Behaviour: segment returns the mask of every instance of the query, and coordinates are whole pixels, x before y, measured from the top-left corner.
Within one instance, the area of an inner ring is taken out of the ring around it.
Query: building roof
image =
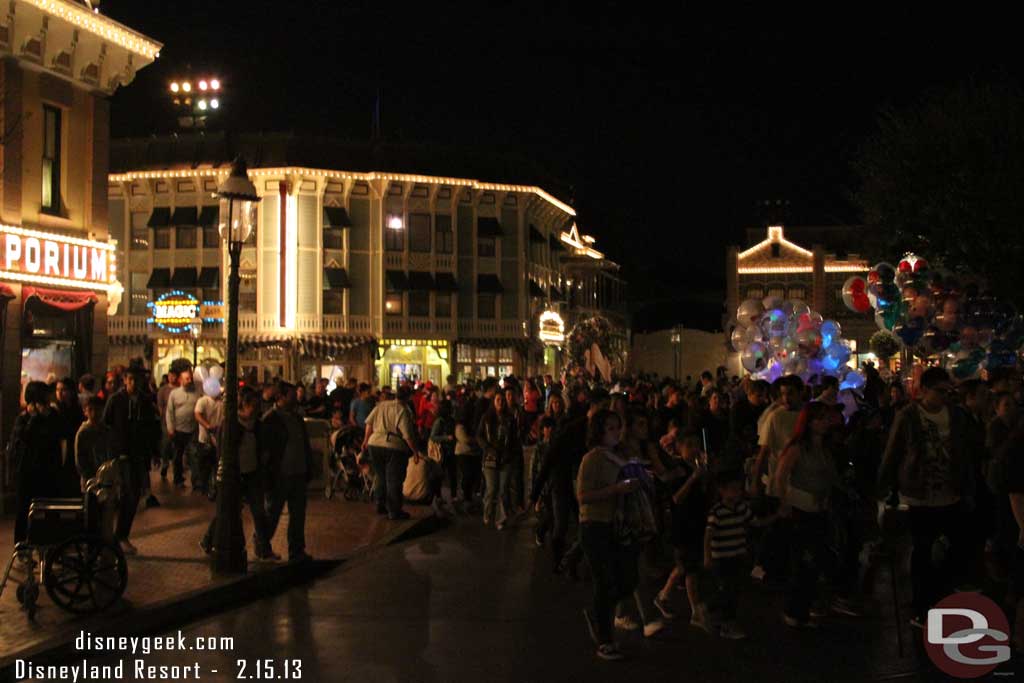
[[[562,185],[536,169],[531,161],[506,155],[425,145],[391,145],[349,141],[318,136],[301,136],[288,133],[266,133],[231,135],[219,132],[201,132],[115,140],[111,142],[110,166],[112,182],[126,179],[128,174],[142,175],[181,170],[192,170],[212,175],[228,171],[232,160],[239,155],[243,157],[251,170],[282,169],[314,173],[337,173],[368,180],[381,178],[400,181],[407,180],[453,184],[502,191],[534,192],[570,216],[575,216],[575,210],[544,187],[560,193]]]
[[[738,273],[742,275],[752,274],[813,272],[814,256],[812,251],[788,239],[782,226],[769,226],[767,230],[767,237],[750,247],[738,253],[737,262]],[[867,270],[868,263],[854,255],[845,255],[841,258],[826,255],[824,267],[826,272],[859,272]]]

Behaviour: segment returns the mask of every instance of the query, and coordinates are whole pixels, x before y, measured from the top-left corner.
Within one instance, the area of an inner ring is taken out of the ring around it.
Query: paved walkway
[[[725,641],[688,627],[682,592],[673,601],[683,614],[655,640],[628,633],[622,643],[631,661],[617,664],[597,661],[580,612],[589,602],[589,583],[575,584],[551,574],[545,552],[534,546],[529,524],[501,532],[481,527],[478,519],[462,517],[440,532],[378,551],[371,558],[349,562],[315,582],[196,623],[183,630],[187,640],[200,636],[233,636],[235,642],[217,652],[155,653],[143,658],[148,665],[198,665],[206,681],[234,680],[237,659],[246,659],[252,675],[255,659],[272,657],[280,675],[284,658],[301,660],[303,680],[364,682],[479,681],[661,681],[665,680],[798,681],[928,680],[934,677],[920,646],[920,634],[903,625],[904,654],[898,652],[889,577],[883,566],[873,580],[877,612],[865,618],[829,617],[817,631],[793,631],[780,624],[781,595],[749,585],[741,596],[741,622],[751,635],[746,641]],[[646,569],[642,590],[650,598],[662,571]],[[121,657],[105,657],[91,663],[116,664]]]
[[[29,622],[16,600],[15,585],[9,584],[0,600],[0,663],[19,652],[30,651],[79,630],[95,630],[131,618],[141,610],[168,603],[193,593],[227,584],[230,580],[213,578],[208,559],[197,546],[216,508],[205,496],[177,490],[154,474],[153,481],[154,492],[163,505],[139,511],[133,530],[132,539],[140,554],[129,558],[128,585],[123,601],[107,613],[91,617],[75,617],[55,607],[43,589],[35,622]],[[340,496],[330,501],[324,500],[322,490],[311,490],[306,525],[307,551],[318,560],[342,560],[389,539],[409,528],[415,520],[429,515],[426,508],[408,507],[414,518],[409,522],[391,522],[377,515],[372,505],[345,501]],[[13,546],[13,517],[0,518],[0,559],[5,567]],[[287,556],[287,511],[279,524],[272,546],[279,554]],[[250,544],[249,572],[266,572],[282,565],[278,563],[254,563]],[[243,512],[247,540],[251,536],[251,522],[247,512]]]

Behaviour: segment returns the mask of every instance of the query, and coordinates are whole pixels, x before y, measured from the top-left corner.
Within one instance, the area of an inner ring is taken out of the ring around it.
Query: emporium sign
[[[99,242],[10,226],[0,225],[0,279],[82,288],[107,289],[113,286],[116,278],[115,253],[115,244]]]
[[[178,290],[164,293],[154,301],[147,303],[147,307],[151,309],[152,314],[147,321],[161,329],[174,334],[190,332],[195,319],[200,318],[205,322],[223,322],[223,304],[219,302],[200,302],[194,295]]]

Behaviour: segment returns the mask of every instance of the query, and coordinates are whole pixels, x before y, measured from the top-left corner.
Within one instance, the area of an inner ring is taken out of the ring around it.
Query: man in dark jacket
[[[898,412],[891,430],[879,475],[879,494],[886,498],[889,491],[898,488],[901,503],[909,506],[909,521],[913,545],[911,564],[914,615],[911,624],[922,629],[927,610],[953,589],[951,578],[961,575],[964,557],[964,533],[967,514],[973,506],[973,479],[968,447],[966,415],[948,405],[952,386],[948,373],[941,368],[931,367],[921,377],[921,398]],[[932,549],[935,542],[942,535],[951,541],[949,561],[940,568],[932,566]]]
[[[142,389],[145,378],[145,370],[132,366],[126,373],[124,387],[113,394],[107,402],[102,421],[109,428],[110,452],[118,460],[121,479],[121,498],[115,536],[126,554],[135,554],[137,550],[128,539],[144,485],[143,477],[148,477],[149,461],[158,448],[159,426],[155,403]]]
[[[270,504],[267,512],[268,518],[267,539],[273,539],[284,505],[288,506],[289,518],[287,535],[290,561],[303,561],[312,559],[305,551],[304,531],[307,497],[307,484],[315,474],[313,453],[304,420],[297,410],[296,390],[294,385],[282,382],[279,391],[277,405],[263,418],[264,428],[262,433],[267,435]]]

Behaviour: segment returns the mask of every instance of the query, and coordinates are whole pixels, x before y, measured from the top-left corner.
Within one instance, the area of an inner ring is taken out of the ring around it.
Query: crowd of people
[[[289,508],[288,559],[306,560],[304,522],[308,485],[322,467],[329,497],[331,473],[347,454],[356,458],[379,515],[405,520],[410,497],[431,504],[438,515],[478,516],[497,531],[533,519],[536,545],[547,548],[552,572],[578,580],[584,559],[593,585],[593,603],[584,613],[600,659],[621,659],[615,632],[638,629],[653,637],[669,619],[688,613],[690,625],[726,639],[742,639],[742,581],[775,585],[787,593],[779,621],[794,629],[811,628],[830,612],[855,617],[865,612],[861,576],[872,551],[901,529],[910,537],[911,624],[922,627],[928,608],[950,592],[1010,584],[1002,599],[1012,612],[1024,589],[1024,423],[1019,412],[1023,389],[1018,372],[1006,369],[955,384],[945,370],[931,367],[916,375],[912,388],[898,378],[888,382],[869,364],[864,388],[851,397],[829,376],[807,385],[796,375],[771,382],[704,372],[695,382],[642,375],[619,379],[612,387],[577,377],[490,378],[459,383],[404,382],[395,389],[348,381],[331,388],[324,378],[305,388],[280,381],[241,389],[239,404],[239,459],[245,500],[253,518],[255,558],[280,560],[270,545],[284,506]],[[132,521],[139,506],[160,504],[149,491],[151,467],[180,487],[214,496],[223,414],[221,397],[200,390],[187,363],[181,360],[157,386],[139,365],[111,371],[98,391],[93,378],[28,383],[8,449],[17,475],[19,540],[31,497],[74,493],[108,460],[116,460],[122,489],[114,536],[129,554]],[[640,595],[640,562],[657,562],[664,555],[672,558],[662,586],[653,597]],[[330,421],[329,446],[316,464],[306,418]],[[215,521],[199,545],[213,551]]]

